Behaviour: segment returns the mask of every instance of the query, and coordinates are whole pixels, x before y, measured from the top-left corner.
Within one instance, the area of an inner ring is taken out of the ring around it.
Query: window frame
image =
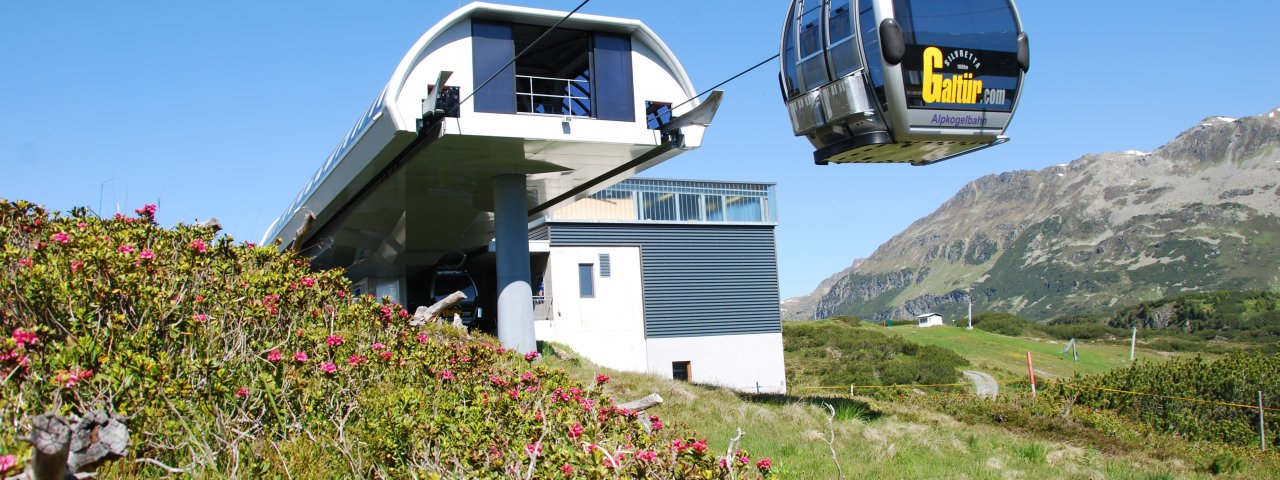
[[[596,298],[595,279],[595,263],[578,263],[579,295],[580,298]]]
[[[692,376],[692,372],[691,361],[683,360],[685,361],[672,361],[672,379],[678,381],[691,382]],[[684,378],[679,378],[677,375],[677,367],[679,366],[683,368]]]

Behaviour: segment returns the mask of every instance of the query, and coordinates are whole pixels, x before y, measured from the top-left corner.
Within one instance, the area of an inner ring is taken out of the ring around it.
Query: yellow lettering
[[[923,53],[923,81],[922,96],[925,103],[982,104],[1004,104],[1004,90],[984,90],[982,80],[975,79],[973,71],[954,74],[947,76],[941,73],[935,73],[935,69],[941,69],[945,61],[941,50],[936,47],[927,47]]]
[[[934,68],[941,68],[943,65],[943,56],[941,50],[936,47],[927,47],[923,53],[923,63],[924,67],[923,78],[923,100],[927,103],[933,103],[941,100],[943,87],[943,75],[933,73]]]

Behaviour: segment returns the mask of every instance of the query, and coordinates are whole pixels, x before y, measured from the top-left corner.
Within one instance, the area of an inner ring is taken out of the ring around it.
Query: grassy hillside
[[[986,371],[1002,379],[1025,381],[1027,377],[1026,352],[1031,352],[1038,378],[1061,378],[1070,377],[1077,373],[1084,374],[1101,373],[1128,365],[1129,346],[1100,342],[1077,341],[1080,363],[1074,362],[1069,355],[1060,354],[1066,342],[1058,340],[1035,339],[1002,335],[978,329],[969,330],[962,327],[944,326],[928,328],[919,328],[913,325],[888,327],[868,323],[861,328],[903,338],[926,345],[940,346],[955,352],[969,361],[973,369]],[[1138,360],[1161,360],[1174,357],[1171,353],[1138,348],[1135,355]]]
[[[966,478],[975,479],[1042,478],[1083,479],[1089,478],[1134,479],[1210,478],[1213,459],[1218,449],[1143,430],[1141,426],[1104,414],[1097,416],[1113,428],[1144,433],[1121,435],[1045,412],[1038,431],[1012,421],[1021,405],[1029,404],[1019,396],[1004,397],[1016,407],[963,395],[936,396],[939,401],[953,399],[987,413],[1009,412],[1009,423],[1002,424],[939,413],[940,408],[926,401],[934,396],[886,400],[858,397],[854,398],[742,394],[718,387],[673,381],[651,375],[603,370],[560,347],[566,356],[546,355],[550,365],[567,370],[573,377],[586,381],[602,372],[611,377],[606,393],[621,401],[659,392],[666,402],[650,410],[675,428],[689,428],[707,435],[710,451],[723,451],[741,428],[740,446],[772,457],[778,478],[819,479],[842,478]],[[1215,478],[1263,478],[1280,467],[1280,459],[1245,457],[1231,474]],[[824,404],[831,404],[836,414],[829,424],[829,412]]]
[[[938,384],[953,383],[959,374],[957,368],[969,364],[964,358],[944,348],[920,344],[858,327],[859,320],[850,316],[811,322],[788,322],[783,325],[784,344],[788,385],[793,389],[824,386],[920,384]]]

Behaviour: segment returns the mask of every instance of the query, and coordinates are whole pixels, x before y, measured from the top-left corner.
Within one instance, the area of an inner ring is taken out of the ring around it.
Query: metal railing
[[[591,117],[590,80],[585,78],[573,79],[516,75],[517,112],[524,113],[561,115]]]

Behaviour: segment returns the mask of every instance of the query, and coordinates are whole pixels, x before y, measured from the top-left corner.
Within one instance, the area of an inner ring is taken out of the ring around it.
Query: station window
[[[546,27],[527,25],[513,25],[514,51],[526,53],[516,62],[515,72],[517,112],[592,117],[592,77],[590,57],[591,36],[588,32],[559,28],[548,32]],[[531,44],[545,34],[544,38],[530,49]]]
[[[494,113],[517,113],[588,117],[604,120],[635,121],[634,88],[631,35],[616,34],[559,28],[551,30],[546,26],[515,24],[476,19],[472,21],[472,56],[476,111]],[[519,54],[513,69],[509,64]],[[494,79],[481,88],[482,83],[490,78]]]
[[[675,194],[662,192],[642,192],[642,220],[673,221],[678,220]]]
[[[671,102],[664,102],[646,101],[646,116],[647,128],[654,130],[660,129],[664,125],[670,122],[672,117]]]
[[[675,380],[690,382],[691,374],[691,361],[674,361],[672,364],[672,378]]]
[[[719,195],[706,195],[704,198],[705,214],[706,212],[705,218],[709,221],[724,221],[724,210],[722,201],[723,197]]]
[[[741,196],[726,196],[725,201],[727,213],[727,221],[734,222],[758,222],[763,220],[763,212],[761,199],[757,197]]]
[[[578,264],[579,275],[580,297],[585,298],[590,298],[594,297],[594,264],[588,263]]]
[[[701,195],[693,194],[678,194],[679,201],[680,219],[683,221],[699,221],[703,220],[700,208],[702,200]]]

